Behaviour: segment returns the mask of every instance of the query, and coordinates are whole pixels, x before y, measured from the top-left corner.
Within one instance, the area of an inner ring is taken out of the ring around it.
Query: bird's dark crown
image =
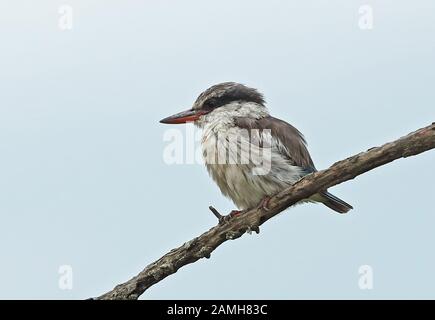
[[[253,102],[264,106],[265,102],[263,95],[253,88],[250,88],[242,84],[237,83],[233,82],[225,82],[213,86],[201,93],[197,99],[194,104],[193,109],[206,109],[211,110],[225,105],[232,102],[236,101]]]

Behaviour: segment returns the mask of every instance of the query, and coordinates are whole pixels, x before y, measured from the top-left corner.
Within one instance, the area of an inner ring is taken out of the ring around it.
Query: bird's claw
[[[229,214],[225,215],[221,215],[219,219],[219,224],[223,224],[228,222],[234,217],[240,214],[243,211],[236,210],[232,210]]]
[[[227,215],[223,215],[217,220],[219,221],[219,225],[225,224],[226,223],[230,220],[231,216]]]
[[[243,212],[242,211],[236,210],[232,210],[229,214],[225,215],[220,214],[214,207],[210,206],[209,208],[212,213],[218,218],[219,222],[219,224],[223,224],[228,222],[229,221],[235,216],[236,216]]]
[[[260,232],[259,226],[248,226],[247,230],[245,231],[249,234],[252,234],[252,232],[256,232],[254,233],[259,234]]]
[[[270,209],[268,205],[269,205],[269,200],[270,202],[271,197],[267,196],[263,198],[260,204],[260,206],[263,210],[267,211],[271,210]]]

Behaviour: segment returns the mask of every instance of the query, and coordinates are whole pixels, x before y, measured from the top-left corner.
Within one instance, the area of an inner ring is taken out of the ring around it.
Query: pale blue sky
[[[225,212],[234,208],[230,201],[224,198],[200,165],[166,165],[162,160],[164,127],[157,120],[188,107],[205,87],[224,81],[237,81],[260,89],[265,95],[272,114],[294,124],[305,134],[316,165],[320,170],[343,158],[398,137],[434,121],[435,41],[435,3],[431,0],[403,1],[310,0],[284,1],[119,1],[34,1],[15,0],[0,3],[0,253],[0,298],[85,298],[101,294],[118,283],[127,280],[163,254],[213,226],[217,222],[207,208],[211,204]],[[435,298],[434,207],[434,151],[380,168],[334,188],[332,192],[355,206],[349,215],[332,214],[326,207],[313,205],[296,206],[264,225],[260,234],[225,243],[208,259],[188,266],[150,289],[143,298],[198,298]],[[374,270],[374,289],[362,291],[358,288],[358,266],[369,264]],[[374,11],[374,30],[358,29],[358,7],[370,3]],[[70,4],[74,10],[73,31],[58,29],[59,5]],[[58,289],[58,267],[70,264],[73,270],[73,290]]]

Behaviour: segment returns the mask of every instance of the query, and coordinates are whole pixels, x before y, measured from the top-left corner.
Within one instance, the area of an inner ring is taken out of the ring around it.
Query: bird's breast
[[[225,127],[205,127],[203,132],[202,147],[204,162],[209,173],[224,195],[228,197],[241,209],[245,209],[256,206],[264,197],[273,195],[296,181],[303,175],[300,168],[291,165],[286,156],[281,153],[278,147],[271,137],[260,136],[266,133],[251,133],[234,126]],[[270,141],[268,145],[259,142]]]

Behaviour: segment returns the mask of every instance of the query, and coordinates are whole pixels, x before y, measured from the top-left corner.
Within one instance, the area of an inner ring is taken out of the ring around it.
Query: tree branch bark
[[[112,290],[95,299],[136,299],[150,287],[175,272],[182,267],[188,264],[193,263],[202,258],[210,258],[211,253],[225,241],[237,239],[247,232],[255,231],[259,233],[259,226],[285,209],[301,200],[305,199],[320,191],[354,178],[368,171],[398,159],[416,155],[431,149],[435,148],[435,122],[428,126],[420,129],[392,142],[387,143],[379,147],[375,147],[334,164],[329,168],[306,176],[295,184],[272,197],[268,204],[269,210],[265,211],[261,206],[251,209],[247,212],[233,218],[225,224],[219,224],[197,237],[172,250],[156,261],[150,264],[136,276],[124,283],[118,285]]]

